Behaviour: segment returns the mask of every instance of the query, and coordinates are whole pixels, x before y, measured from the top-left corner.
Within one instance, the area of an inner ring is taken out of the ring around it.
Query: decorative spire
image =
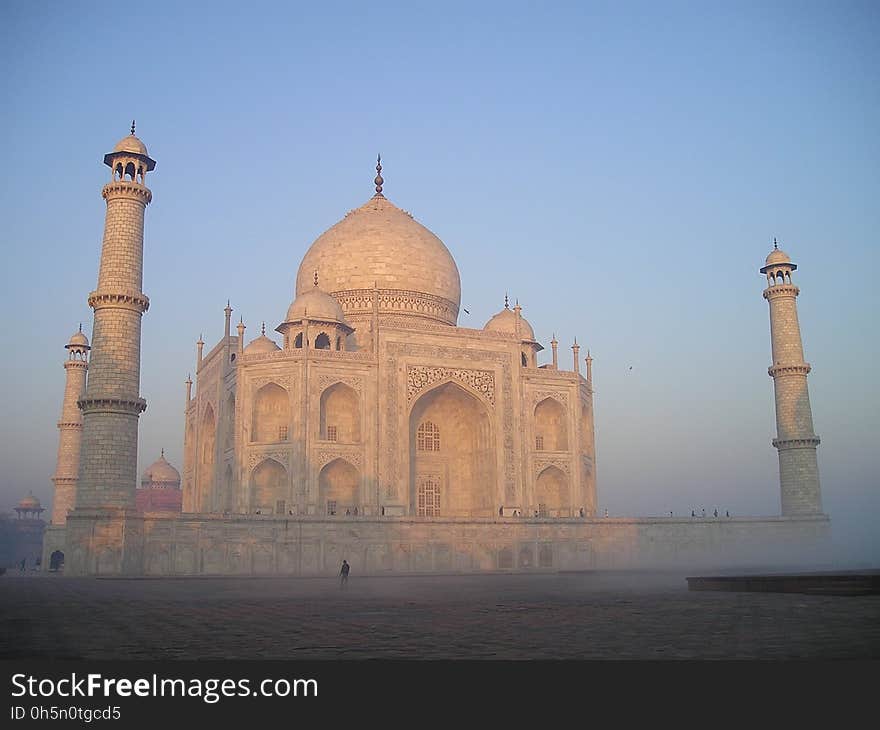
[[[135,135],[135,121],[133,118],[131,125],[131,132],[130,130],[131,135]]]
[[[318,287],[318,273],[317,269],[314,273],[314,286],[317,287]]]
[[[775,236],[773,240],[774,250],[778,250],[778,246],[776,237]]]
[[[556,340],[555,331],[552,335],[551,343],[555,343],[554,342],[558,344],[558,341]]]
[[[262,322],[261,332],[262,336],[265,336],[265,322]]]
[[[163,458],[164,460],[164,448],[162,448],[161,451],[160,458]]]
[[[82,323],[80,323],[79,326],[79,332],[82,333]]]
[[[508,294],[509,293],[505,292],[504,303],[504,307],[505,309],[509,309],[509,305]]]
[[[381,163],[381,157],[380,153],[377,157],[377,164],[376,168],[377,174],[374,180],[376,193],[375,193],[374,197],[384,197],[382,192],[384,180],[381,175],[382,168]]]

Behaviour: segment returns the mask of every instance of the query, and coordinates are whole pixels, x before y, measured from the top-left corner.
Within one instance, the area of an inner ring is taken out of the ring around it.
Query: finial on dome
[[[314,286],[317,287],[318,287],[318,273],[317,269],[314,273]]]
[[[774,250],[778,250],[778,246],[776,237],[775,236],[773,240]]]
[[[164,458],[164,448],[161,449],[161,455],[160,453],[161,458]]]
[[[381,175],[382,168],[381,163],[381,157],[380,153],[377,157],[377,164],[376,168],[377,174],[374,180],[375,188],[376,192],[374,197],[384,197],[382,192],[384,180]]]
[[[509,293],[505,292],[504,303],[504,307],[505,309],[509,309],[509,305],[508,294]]]
[[[264,337],[265,335],[265,322],[263,322],[262,325],[261,329],[261,333]]]
[[[133,118],[131,126],[131,132],[130,130],[131,135],[135,135],[135,121]]]
[[[79,332],[82,333],[82,323],[80,323],[79,326]]]

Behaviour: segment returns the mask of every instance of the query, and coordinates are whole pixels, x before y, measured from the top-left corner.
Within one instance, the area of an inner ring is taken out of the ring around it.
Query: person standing
[[[339,575],[340,575],[340,587],[343,588],[347,585],[350,570],[350,566],[344,558]]]

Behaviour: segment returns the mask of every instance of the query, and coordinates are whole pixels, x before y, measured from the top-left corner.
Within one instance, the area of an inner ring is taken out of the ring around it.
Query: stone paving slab
[[[502,574],[486,575],[361,578],[354,576],[344,591],[334,578],[100,579],[54,576],[0,577],[0,659],[364,659],[368,658],[467,659],[705,659],[880,658],[880,596],[835,596],[764,593],[689,592],[684,574],[590,572],[531,575]]]

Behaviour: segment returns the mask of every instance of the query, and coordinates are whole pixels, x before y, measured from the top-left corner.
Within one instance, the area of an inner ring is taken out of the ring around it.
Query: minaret
[[[244,335],[246,327],[243,323],[243,319],[239,319],[241,320],[237,326],[238,338],[238,354],[241,355],[244,349]]]
[[[59,443],[55,473],[52,479],[54,486],[54,495],[51,525],[65,526],[68,511],[74,508],[79,467],[82,430],[82,415],[77,403],[85,394],[88,360],[89,343],[80,326],[79,331],[73,334],[65,347],[68,351],[68,357],[64,364],[66,372],[66,382],[60,420],[57,425],[59,429]]]
[[[768,285],[762,294],[769,304],[772,352],[772,364],[767,373],[774,379],[777,437],[771,442],[778,449],[781,496],[781,512],[782,516],[813,514],[822,514],[822,509],[816,451],[820,439],[814,434],[807,382],[807,376],[812,367],[804,361],[796,304],[799,288],[792,283],[791,275],[797,268],[786,253],[779,249],[774,238],[774,246],[760,272],[766,275]]]
[[[553,333],[553,337],[551,341],[552,355],[552,365],[554,370],[558,368],[558,341],[556,340],[555,333]]]
[[[149,308],[149,300],[142,292],[143,234],[145,208],[151,201],[151,192],[145,185],[145,175],[156,167],[144,144],[135,136],[133,121],[130,135],[121,140],[103,161],[111,170],[111,181],[101,189],[107,206],[97,286],[87,300],[94,311],[91,354],[86,394],[79,402],[83,415],[82,451],[76,501],[77,510],[110,509],[134,510],[137,475],[138,417],[147,405],[139,393],[141,327],[142,314]]]
[[[577,342],[576,337],[572,346],[573,356],[574,371],[578,376],[580,375],[579,364],[579,353],[580,347]]]

